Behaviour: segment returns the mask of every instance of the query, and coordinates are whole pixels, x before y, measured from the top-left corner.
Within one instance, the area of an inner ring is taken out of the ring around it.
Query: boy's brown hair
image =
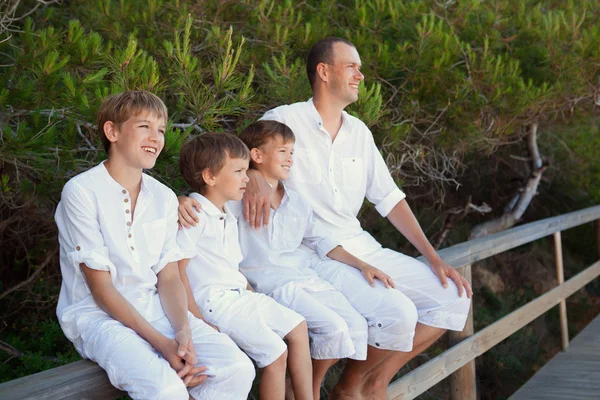
[[[279,137],[286,143],[295,142],[295,136],[292,130],[287,125],[277,121],[271,120],[262,120],[254,122],[250,125],[240,134],[240,138],[250,150],[254,148],[259,148],[274,138]],[[251,159],[251,167],[255,168],[255,166]]]
[[[97,129],[104,148],[108,155],[111,143],[106,136],[104,129],[105,122],[111,121],[118,128],[129,119],[143,112],[147,112],[164,119],[166,124],[168,117],[168,112],[167,108],[161,99],[152,93],[145,91],[127,91],[110,96],[103,101],[99,109],[97,116]]]
[[[249,151],[245,144],[235,135],[228,133],[203,133],[188,140],[181,146],[179,162],[179,169],[184,179],[192,189],[202,194],[207,186],[202,176],[202,172],[208,168],[213,175],[218,174],[225,164],[228,158],[239,158],[248,159],[250,155]]]

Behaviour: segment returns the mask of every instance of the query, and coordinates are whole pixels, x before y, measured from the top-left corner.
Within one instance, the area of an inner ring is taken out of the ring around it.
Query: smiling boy
[[[228,335],[263,369],[259,385],[259,397],[263,400],[284,398],[286,366],[287,362],[296,400],[312,399],[312,384],[309,345],[306,323],[301,316],[279,304],[269,297],[252,291],[246,279],[238,270],[242,256],[238,240],[237,220],[226,203],[232,200],[242,200],[246,185],[249,154],[248,149],[240,139],[231,134],[204,133],[183,144],[180,155],[180,166],[181,174],[192,189],[198,191],[191,196],[202,204],[200,222],[195,228],[178,231],[178,242],[185,258],[179,262],[180,273],[187,291],[190,310],[196,317],[204,319]]]
[[[95,361],[106,371],[112,384],[136,399],[200,399],[226,398],[245,399],[254,376],[253,365],[227,336],[219,333],[188,313],[185,291],[179,276],[177,262],[182,256],[176,242],[177,226],[177,201],[173,192],[143,171],[152,168],[164,145],[167,116],[167,109],[159,98],[149,92],[131,91],[111,96],[103,102],[98,113],[98,130],[108,156],[107,160],[73,178],[65,185],[55,216],[59,231],[61,273],[63,279],[57,309],[60,326],[82,357]]]

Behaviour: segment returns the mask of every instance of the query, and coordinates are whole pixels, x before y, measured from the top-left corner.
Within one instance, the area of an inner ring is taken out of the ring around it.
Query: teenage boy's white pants
[[[356,254],[357,257],[388,274],[395,283],[396,289],[387,289],[380,281],[376,280],[376,286],[372,288],[357,268],[332,260],[323,260],[315,252],[311,256],[311,267],[324,279],[328,281],[349,300],[352,305],[367,321],[369,328],[368,344],[381,349],[408,352],[412,350],[415,328],[417,322],[433,327],[461,331],[464,327],[471,302],[464,293],[459,298],[457,286],[449,279],[447,289],[442,286],[438,277],[431,271],[430,267],[413,258],[385,248],[381,248],[369,254]],[[352,248],[345,249],[352,253]]]
[[[254,366],[245,354],[239,350],[230,338],[189,314],[190,323],[198,364],[209,368],[204,374],[209,375],[207,379],[197,387],[189,389],[189,393],[182,380],[158,351],[133,331],[117,321],[108,317],[92,323],[75,343],[77,350],[85,357],[97,362],[107,373],[112,385],[128,393],[131,399],[188,400],[190,395],[196,400],[211,399],[246,399],[251,387],[255,374]],[[152,326],[168,338],[173,338],[175,334],[168,317],[164,316],[158,320],[151,322]]]

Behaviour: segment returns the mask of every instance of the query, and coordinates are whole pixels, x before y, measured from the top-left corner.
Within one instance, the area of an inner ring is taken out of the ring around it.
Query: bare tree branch
[[[27,279],[12,287],[0,294],[0,300],[13,292],[18,290],[23,287],[28,285],[36,279],[41,273],[44,269],[52,260],[57,252],[56,248],[50,252],[46,258],[42,263]]]

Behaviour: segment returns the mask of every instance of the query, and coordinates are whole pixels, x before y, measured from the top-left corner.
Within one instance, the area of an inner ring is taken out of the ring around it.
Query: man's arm
[[[472,295],[472,290],[469,282],[454,269],[442,260],[426,237],[408,204],[405,200],[401,200],[396,204],[387,217],[397,230],[407,238],[428,261],[432,270],[439,278],[443,286],[447,288],[447,278],[452,279],[458,287],[459,295],[462,295],[463,289],[466,290],[469,299]]]

